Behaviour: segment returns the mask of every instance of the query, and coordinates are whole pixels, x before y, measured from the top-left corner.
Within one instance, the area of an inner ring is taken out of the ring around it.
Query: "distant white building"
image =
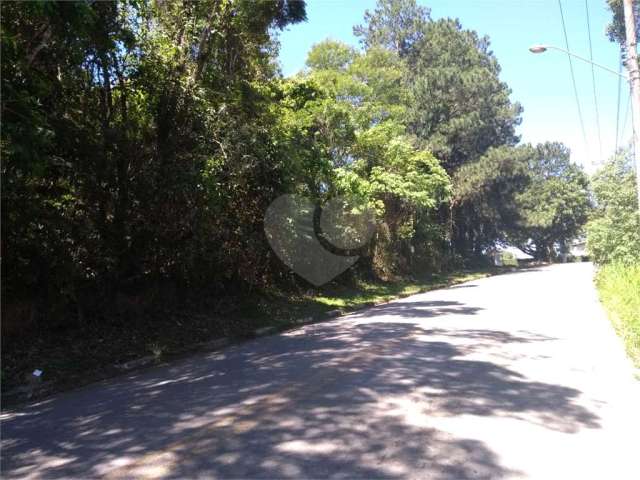
[[[569,254],[575,257],[582,257],[587,256],[586,245],[586,239],[582,238],[580,239],[576,239],[571,242],[569,249]]]
[[[581,259],[589,255],[588,254],[586,248],[586,238],[578,238],[571,241],[568,245],[565,252],[560,253],[559,255],[563,263],[568,261],[570,256],[574,259]]]
[[[502,252],[508,252],[513,253],[516,259],[520,261],[521,260],[532,260],[534,256],[527,254],[518,248],[511,246],[506,246],[502,247],[498,247],[498,250]]]
[[[533,258],[532,256],[525,253],[521,250],[515,247],[506,245],[498,245],[489,253],[493,260],[494,266],[504,266],[503,254],[511,254],[513,259],[514,257],[518,262],[532,260]]]

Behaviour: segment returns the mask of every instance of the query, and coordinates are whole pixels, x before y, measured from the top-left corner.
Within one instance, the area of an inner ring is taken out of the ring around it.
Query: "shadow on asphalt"
[[[459,302],[453,301],[394,301],[363,310],[350,315],[351,318],[366,318],[378,316],[399,316],[405,318],[427,318],[445,315],[472,315],[477,313],[482,309],[474,307],[469,307]]]
[[[46,400],[13,413],[3,423],[2,476],[39,476],[49,478],[92,478],[124,475],[135,478],[192,478],[198,476],[225,478],[320,478],[402,478],[420,471],[429,479],[496,478],[518,473],[506,469],[486,445],[476,440],[455,437],[430,427],[429,410],[441,416],[467,415],[513,417],[568,434],[600,426],[597,416],[575,403],[581,392],[564,386],[533,381],[503,366],[469,357],[472,352],[505,344],[545,342],[552,339],[522,331],[517,336],[503,331],[472,329],[421,328],[418,318],[447,314],[474,315],[479,309],[454,302],[394,302],[357,315],[357,320],[337,320],[232,347],[222,352],[190,358],[172,366],[158,368]],[[396,322],[364,322],[373,315],[396,315]],[[467,338],[470,349],[458,345]]]

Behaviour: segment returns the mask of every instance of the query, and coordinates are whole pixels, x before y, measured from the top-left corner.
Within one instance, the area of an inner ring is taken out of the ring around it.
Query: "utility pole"
[[[633,125],[634,153],[636,168],[636,181],[638,197],[638,206],[640,210],[640,72],[638,64],[636,32],[635,23],[635,15],[633,7],[634,0],[623,0],[624,15],[625,23],[627,57],[626,62],[629,75],[630,91],[632,103],[632,117]]]

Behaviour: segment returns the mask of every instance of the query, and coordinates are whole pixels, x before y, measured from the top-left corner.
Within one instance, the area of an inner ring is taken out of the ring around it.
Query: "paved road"
[[[638,479],[640,383],[632,378],[631,368],[594,295],[590,264],[569,264],[489,278],[404,299],[332,321],[261,339],[217,353],[203,355],[76,391],[4,415],[2,430],[2,469],[4,478],[400,478],[451,479],[481,478],[594,479]]]

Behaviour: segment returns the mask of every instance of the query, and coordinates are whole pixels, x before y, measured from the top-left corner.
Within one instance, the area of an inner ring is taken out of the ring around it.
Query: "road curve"
[[[2,478],[368,478],[479,479],[515,478],[556,479],[637,479],[637,443],[640,433],[640,386],[595,296],[591,264],[565,264],[488,278],[399,300],[331,321],[256,340],[215,353],[201,355],[71,392],[2,415]]]

